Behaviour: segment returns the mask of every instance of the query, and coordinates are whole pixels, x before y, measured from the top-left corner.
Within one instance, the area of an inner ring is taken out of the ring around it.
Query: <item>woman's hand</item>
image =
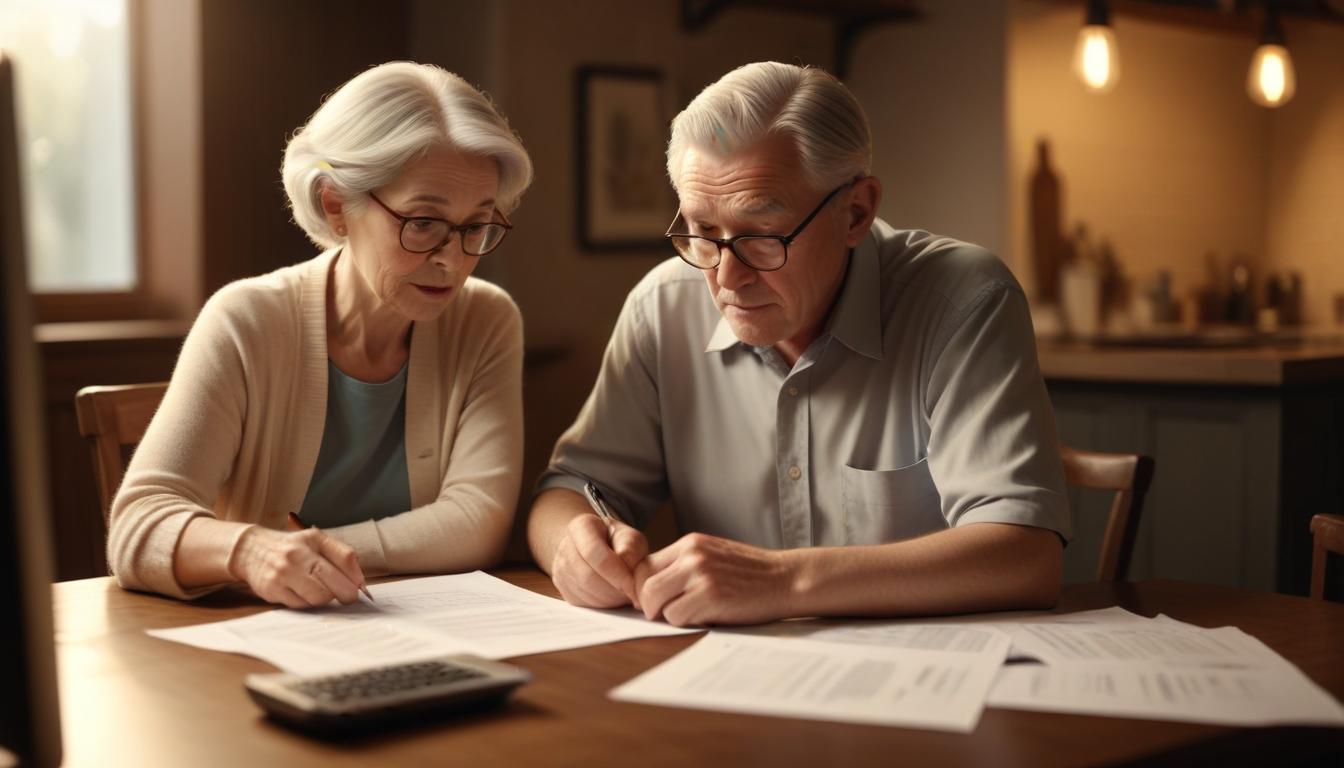
[[[253,526],[242,534],[228,563],[228,570],[233,577],[247,584],[255,594],[269,602],[281,604],[291,608],[321,607],[335,599],[343,605],[358,601],[358,589],[366,583],[355,552],[347,545],[315,529],[287,532]]]

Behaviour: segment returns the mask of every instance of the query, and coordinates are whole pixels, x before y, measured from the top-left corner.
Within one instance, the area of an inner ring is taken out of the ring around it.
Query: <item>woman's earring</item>
[[[341,237],[345,237],[347,232],[345,226],[336,226],[336,233]]]

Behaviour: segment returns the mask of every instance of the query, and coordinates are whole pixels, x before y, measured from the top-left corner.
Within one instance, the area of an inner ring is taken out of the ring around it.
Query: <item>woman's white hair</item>
[[[790,136],[797,147],[805,180],[814,188],[822,191],[870,173],[871,164],[871,138],[867,118],[857,100],[841,82],[823,70],[774,62],[758,62],[738,67],[704,89],[673,121],[667,153],[667,170],[674,188],[679,185],[682,162],[689,147],[728,156],[770,135]]]
[[[329,185],[342,199],[347,212],[364,208],[366,193],[390,183],[434,145],[446,144],[467,153],[493,159],[499,168],[498,207],[506,213],[513,212],[533,177],[532,163],[519,138],[489,99],[460,77],[437,66],[407,62],[390,62],[371,68],[339,87],[287,143],[281,174],[295,220],[313,242],[324,248],[336,247],[344,240],[334,232],[323,212],[320,190]]]

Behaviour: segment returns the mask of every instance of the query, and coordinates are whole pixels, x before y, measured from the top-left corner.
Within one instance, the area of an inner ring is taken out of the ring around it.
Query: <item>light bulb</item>
[[[1110,9],[1106,0],[1089,0],[1084,25],[1078,35],[1074,53],[1073,68],[1076,75],[1089,91],[1104,92],[1111,90],[1118,81],[1120,72],[1118,48],[1115,35],[1110,23]]]
[[[1253,101],[1262,106],[1274,108],[1283,105],[1293,97],[1295,90],[1295,75],[1290,53],[1284,46],[1276,44],[1262,44],[1257,48],[1248,71],[1247,84],[1248,94]]]
[[[1266,2],[1264,22],[1258,47],[1253,56],[1247,76],[1247,90],[1251,100],[1262,106],[1273,108],[1283,105],[1293,97],[1295,90],[1295,75],[1291,57],[1286,47],[1286,38],[1279,20],[1277,2]]]
[[[1113,30],[1109,26],[1097,25],[1089,25],[1080,30],[1074,56],[1074,72],[1088,89],[1095,92],[1105,92],[1111,90],[1119,80],[1119,65],[1118,48]]]

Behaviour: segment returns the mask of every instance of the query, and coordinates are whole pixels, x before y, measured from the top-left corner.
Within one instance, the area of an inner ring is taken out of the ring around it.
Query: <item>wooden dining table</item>
[[[224,590],[191,603],[121,590],[110,577],[55,583],[53,593],[65,763],[74,766],[416,766],[621,765],[770,766],[961,765],[1030,766],[1121,764],[1222,765],[1301,764],[1344,765],[1344,729],[1316,727],[1250,728],[987,708],[971,734],[724,713],[618,702],[606,695],[613,688],[690,646],[700,635],[650,638],[510,659],[534,675],[504,706],[407,726],[325,740],[293,732],[268,719],[247,697],[242,682],[247,673],[274,671],[269,664],[249,657],[203,650],[150,637],[144,631],[240,617],[269,608],[247,593]],[[1173,581],[1065,586],[1058,612],[1120,606],[1144,616],[1166,615],[1204,627],[1235,625],[1264,641],[1338,699],[1344,698],[1344,605],[1276,594]],[[492,572],[508,582],[555,597],[549,578],[533,568],[510,568]]]

